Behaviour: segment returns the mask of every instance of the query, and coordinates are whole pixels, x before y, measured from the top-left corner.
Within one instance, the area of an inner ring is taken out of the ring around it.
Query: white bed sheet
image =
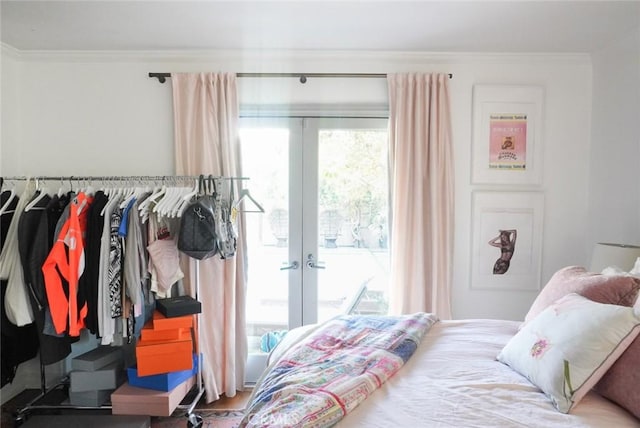
[[[568,415],[556,410],[546,396],[526,379],[507,366],[495,360],[497,354],[517,330],[519,322],[494,320],[459,320],[438,322],[428,332],[417,351],[399,372],[338,424],[339,428],[362,427],[372,428],[411,427],[454,427],[458,428],[489,427],[640,427],[640,422],[623,409],[591,391]]]

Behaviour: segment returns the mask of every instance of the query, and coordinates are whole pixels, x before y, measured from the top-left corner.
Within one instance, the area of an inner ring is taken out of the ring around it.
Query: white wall
[[[587,220],[583,213],[587,210],[591,96],[591,66],[589,58],[583,55],[514,55],[500,54],[478,55],[429,54],[313,53],[280,54],[268,56],[223,52],[210,56],[194,56],[142,54],[20,54],[20,73],[9,82],[3,79],[3,87],[18,85],[17,106],[4,106],[18,111],[19,126],[10,128],[2,143],[2,173],[6,175],[106,175],[173,174],[171,86],[146,77],[149,71],[215,71],[362,72],[435,71],[451,72],[451,102],[456,178],[456,206],[453,305],[454,317],[490,317],[522,319],[536,292],[469,290],[470,207],[471,191],[470,178],[471,115],[472,86],[479,83],[541,85],[545,91],[543,138],[544,150],[544,182],[540,189],[545,192],[545,227],[542,272],[542,284],[560,267],[569,264],[584,264],[588,262],[586,237]],[[371,79],[361,83],[324,79],[301,85],[295,81],[241,79],[241,98],[244,103],[263,102],[273,104],[291,101],[304,103],[317,98],[326,103],[357,102],[384,103],[386,99],[386,81]]]
[[[626,37],[615,40],[593,55],[593,110],[592,133],[592,155],[589,180],[589,245],[598,242],[614,242],[640,245],[640,147],[640,135],[637,130],[640,119],[640,26],[628,33]]]
[[[7,175],[3,170],[3,166],[10,161],[14,161],[20,157],[20,147],[16,142],[20,136],[20,124],[19,113],[20,109],[19,90],[19,82],[20,62],[15,51],[3,46],[0,59],[0,116],[1,120],[0,133],[0,174]]]

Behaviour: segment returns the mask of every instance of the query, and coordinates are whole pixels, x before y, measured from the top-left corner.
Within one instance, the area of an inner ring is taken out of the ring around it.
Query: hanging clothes
[[[111,318],[117,318],[121,317],[123,313],[122,284],[122,248],[121,241],[118,234],[120,225],[122,218],[122,210],[116,207],[110,218],[109,253],[109,265],[108,274],[110,309],[110,314]]]
[[[101,213],[103,217],[101,238],[100,245],[99,269],[97,289],[98,289],[98,300],[97,305],[99,333],[102,345],[108,345],[117,344],[120,339],[117,333],[121,331],[121,326],[111,315],[111,300],[109,292],[110,247],[111,237],[111,217],[114,211],[118,209],[118,206],[122,200],[122,193],[115,192],[109,196],[109,200],[103,209]]]
[[[102,211],[110,199],[102,190],[95,193],[93,202],[90,206],[87,213],[87,226],[85,250],[85,273],[81,276],[79,288],[86,291],[88,304],[87,315],[85,321],[87,327],[92,334],[99,335],[98,312],[98,304],[99,298],[98,287],[100,252],[100,247],[104,218]]]
[[[128,232],[129,213],[135,201],[135,196],[123,202],[124,206],[120,220],[120,224],[116,232],[120,245],[121,261],[120,266],[121,298],[123,308],[122,312],[123,324],[123,337],[127,337],[127,343],[131,343],[134,332],[135,317],[134,312],[134,303],[132,295],[138,300],[138,296],[135,287],[135,280],[128,284],[125,277],[125,261],[129,258],[126,252],[126,239]]]
[[[40,362],[45,365],[53,364],[63,359],[71,353],[71,342],[67,336],[59,337],[51,336],[43,333],[45,321],[45,311],[48,306],[42,267],[51,249],[53,242],[53,237],[49,235],[49,225],[47,208],[51,203],[52,197],[45,195],[20,216],[18,228],[18,241],[21,260],[24,272],[25,281],[30,292],[30,301],[35,320],[35,325],[37,329],[37,338],[40,348]]]
[[[11,295],[12,300],[3,299],[3,374],[3,382],[15,369],[15,365],[5,364],[5,359],[15,347],[9,343],[7,334],[18,328],[13,323],[27,323],[32,316],[36,323],[28,323],[35,346],[18,345],[23,349],[41,349],[41,362],[46,365],[59,361],[69,355],[72,343],[78,340],[82,329],[87,328],[101,339],[101,344],[118,346],[133,339],[153,310],[155,299],[184,294],[178,251],[175,239],[179,233],[181,207],[197,194],[197,187],[164,186],[156,189],[123,187],[96,192],[95,198],[87,191],[52,194],[36,192],[34,181],[27,180],[25,190],[19,198],[12,192],[4,193],[1,208],[4,244],[0,253],[3,297]],[[21,341],[29,337],[26,326],[20,333]],[[218,213],[224,224],[229,213]],[[5,202],[14,197],[11,207]],[[29,352],[29,358],[33,357],[35,350]]]
[[[7,243],[0,254],[0,279],[8,280],[5,297],[5,313],[10,322],[20,327],[30,324],[34,321],[33,314],[26,285],[18,248],[18,224],[21,216],[26,206],[35,193],[35,184],[30,179],[26,184],[23,192],[16,206],[14,214],[7,233],[6,239]]]
[[[47,221],[48,235],[50,239],[49,248],[50,252],[53,246],[56,241],[61,228],[68,217],[69,213],[69,205],[71,201],[76,195],[72,192],[53,196],[47,208]],[[43,334],[56,337],[65,337],[66,333],[59,334],[55,331],[49,306],[47,302],[44,313],[44,321]]]
[[[84,322],[87,312],[87,302],[79,298],[83,295],[78,293],[79,278],[84,271],[84,236],[86,232],[87,209],[94,198],[80,192],[70,204],[69,218],[64,224],[53,247],[42,268],[44,274],[48,300],[54,325],[57,333],[62,333],[67,331],[70,336],[75,337],[80,336],[80,330],[85,326]]]
[[[147,300],[145,296],[145,290],[148,290],[149,275],[146,269],[148,259],[141,222],[141,218],[139,214],[139,204],[145,200],[150,194],[150,192],[146,192],[134,200],[128,215],[128,225],[125,240],[126,253],[124,267],[124,276],[125,288],[133,304],[133,317],[135,318],[133,335],[139,335],[142,327],[148,317],[146,315],[145,304]]]
[[[179,232],[179,221],[154,215],[150,215],[147,225],[148,231],[148,241],[147,250],[149,254],[149,262],[148,270],[151,276],[151,291],[155,293],[158,298],[164,298],[171,297],[171,288],[176,282],[180,281],[184,278],[184,274],[180,267],[179,253],[175,238]]]
[[[18,327],[7,319],[5,311],[5,293],[8,285],[8,281],[4,279],[0,281],[0,298],[1,302],[0,309],[0,344],[2,351],[0,354],[0,386],[4,386],[14,380],[18,365],[33,358],[37,355],[38,349],[38,338],[35,324],[31,324],[22,327]],[[9,202],[4,211],[0,216],[0,251],[4,250],[4,246],[10,225],[12,221],[18,202],[19,198],[14,197],[9,203],[10,192],[6,191],[0,195],[0,206],[4,207]]]

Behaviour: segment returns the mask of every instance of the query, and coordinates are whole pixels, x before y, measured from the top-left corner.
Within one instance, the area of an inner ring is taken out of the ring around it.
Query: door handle
[[[299,267],[299,263],[297,261],[293,261],[291,264],[287,265],[281,267],[280,270],[294,270],[298,268]]]
[[[315,260],[314,259],[313,254],[309,254],[308,257],[306,264],[306,265],[308,268],[317,269],[325,269],[325,267],[324,265],[316,264]],[[323,262],[319,262],[317,263],[321,263]]]

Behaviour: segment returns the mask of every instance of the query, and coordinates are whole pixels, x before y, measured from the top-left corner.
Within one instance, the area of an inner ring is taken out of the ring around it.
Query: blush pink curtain
[[[173,73],[172,78],[174,116],[176,171],[179,175],[241,176],[240,165],[238,126],[239,113],[236,76],[232,74],[201,73],[197,74]],[[203,309],[200,319],[201,351],[204,355],[203,375],[207,402],[217,400],[222,393],[231,398],[243,387],[247,350],[247,343],[245,327],[246,265],[246,243],[242,216],[238,215],[238,248],[235,257],[222,260],[217,256],[200,261],[199,297]],[[191,294],[195,294],[195,260],[189,259],[186,284]]]
[[[396,314],[424,311],[434,313],[442,319],[451,319],[451,299],[450,294],[452,267],[454,213],[453,209],[454,183],[447,74],[410,74],[388,74],[388,82],[390,113],[390,163],[392,203],[391,214],[391,278],[390,311]]]

